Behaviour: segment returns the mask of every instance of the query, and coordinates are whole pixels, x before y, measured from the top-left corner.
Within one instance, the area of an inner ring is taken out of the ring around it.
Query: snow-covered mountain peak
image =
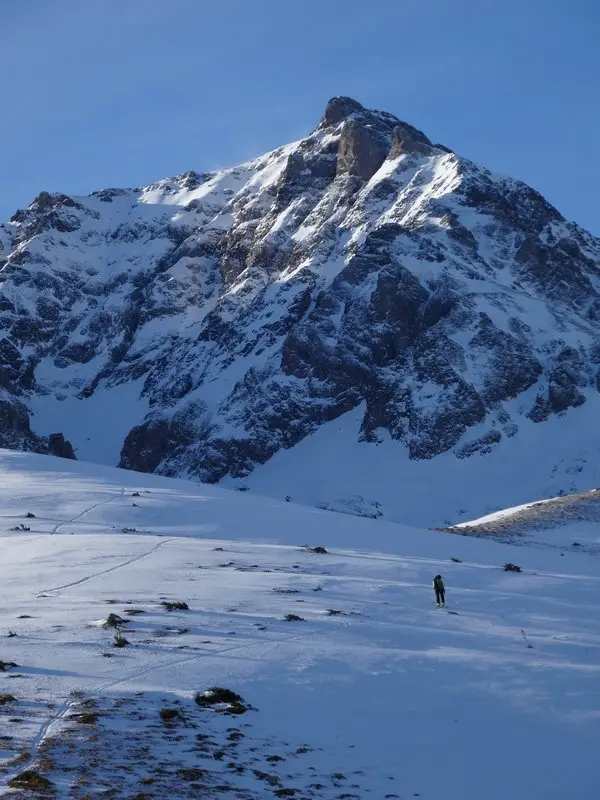
[[[543,451],[549,420],[565,432],[583,407],[596,408],[600,380],[600,241],[566,220],[534,190],[519,181],[498,176],[437,144],[417,129],[388,113],[368,110],[350,98],[332,98],[318,127],[304,138],[237,167],[203,174],[188,172],[139,189],[109,189],[78,198],[44,192],[0,229],[1,298],[0,313],[2,444],[45,451],[50,433],[63,432],[83,459],[211,481],[243,479],[277,495],[298,494],[304,502],[338,503],[343,496],[366,498],[348,505],[398,517],[414,500],[374,481],[363,464],[391,464],[392,475],[425,475],[423,463],[450,458],[447,469],[461,471],[519,459],[533,440]],[[561,435],[566,444],[552,465],[539,456],[528,487],[517,486],[501,503],[510,506],[552,491],[588,489],[594,478],[587,465],[572,473],[573,464],[590,464],[598,445],[587,433],[580,441]],[[321,485],[324,497],[302,489],[287,466],[265,485],[260,476],[284,461],[335,429],[344,430],[357,450],[346,465],[334,465]],[[414,510],[421,522],[442,523],[462,509],[475,516],[489,509],[470,506],[467,491],[430,521],[428,504]],[[505,467],[493,467],[493,475],[506,475]]]

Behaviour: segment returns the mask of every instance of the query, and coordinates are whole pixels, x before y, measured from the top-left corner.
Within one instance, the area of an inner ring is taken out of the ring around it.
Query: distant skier
[[[445,589],[443,581],[442,576],[438,574],[434,577],[433,582],[433,589],[435,593],[436,597],[436,601],[437,607],[443,607],[445,604]]]

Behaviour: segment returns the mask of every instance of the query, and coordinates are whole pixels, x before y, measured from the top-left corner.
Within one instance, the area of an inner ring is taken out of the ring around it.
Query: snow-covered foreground
[[[514,546],[321,511],[238,492],[28,454],[0,451],[0,536],[0,661],[15,663],[0,673],[0,702],[0,793],[24,771],[34,770],[51,782],[57,797],[187,798],[192,797],[400,798],[582,800],[596,797],[599,774],[595,749],[600,731],[600,559],[590,554],[531,546]],[[238,716],[196,706],[193,695],[215,685],[237,691],[252,708]],[[443,573],[450,607],[440,611],[432,605],[431,577]],[[111,612],[127,620],[119,629],[130,645],[116,649],[113,630],[101,626]],[[168,611],[162,602],[185,601],[190,609]],[[506,560],[520,564],[521,574],[503,571]],[[324,545],[326,553],[309,552],[305,545]],[[31,789],[16,790],[14,796],[35,796]]]

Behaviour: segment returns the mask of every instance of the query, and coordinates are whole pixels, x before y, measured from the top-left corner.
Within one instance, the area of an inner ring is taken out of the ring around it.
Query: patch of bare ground
[[[143,693],[119,697],[85,698],[78,694],[71,698],[72,705],[59,732],[43,741],[32,762],[28,752],[22,756],[22,773],[13,763],[14,788],[27,792],[22,796],[53,796],[55,788],[72,800],[95,798],[177,799],[238,797],[242,800],[261,800],[268,797],[293,797],[302,800],[338,800],[342,786],[349,797],[364,797],[368,792],[369,777],[356,774],[350,788],[341,772],[319,768],[322,753],[307,743],[295,744],[266,735],[260,728],[260,712],[232,689],[214,686],[186,698],[156,693]],[[240,705],[250,713],[232,718]]]
[[[579,522],[600,522],[600,489],[594,489],[589,491],[563,495],[547,500],[533,503],[512,513],[508,513],[496,519],[477,521],[433,529],[440,531],[466,536],[497,538],[504,541],[515,542],[538,530],[558,529]],[[576,549],[586,552],[599,553],[600,549],[597,545],[566,541],[560,544],[561,550]]]

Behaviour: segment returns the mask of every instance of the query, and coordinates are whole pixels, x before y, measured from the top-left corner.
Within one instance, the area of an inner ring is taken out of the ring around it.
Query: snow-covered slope
[[[576,492],[600,485],[598,430],[597,422],[599,410],[593,400],[565,415],[555,415],[541,426],[527,419],[520,420],[519,435],[501,443],[489,453],[459,460],[451,451],[426,460],[411,460],[404,446],[382,431],[382,440],[376,446],[360,440],[361,408],[324,425],[292,449],[280,451],[264,465],[242,479],[225,478],[222,482],[224,486],[249,489],[261,494],[346,513],[429,527],[449,526],[514,505]],[[512,405],[518,409],[519,400]]]
[[[65,443],[45,438],[61,431],[85,460],[210,481],[245,479],[262,491],[399,520],[405,504],[411,520],[437,525],[493,509],[561,491],[593,488],[599,429],[586,423],[599,412],[600,242],[561,215],[530,187],[497,175],[432,142],[422,133],[388,113],[367,110],[349,98],[334,98],[313,133],[237,168],[202,175],[190,172],[140,189],[102,191],[80,198],[44,193],[0,228],[0,389],[0,433],[6,446],[57,452]],[[457,475],[451,497],[433,520],[422,492],[403,492],[404,481],[430,484],[440,471]],[[311,460],[331,440],[349,457],[343,464],[335,459],[315,489],[297,480],[306,467],[298,448]],[[504,486],[502,499],[483,497],[469,487],[472,473]],[[527,462],[527,485],[513,479],[510,465]]]
[[[592,800],[597,794],[596,745],[600,731],[600,621],[597,598],[600,587],[600,559],[590,554],[532,546],[545,538],[541,529],[522,547],[329,513],[243,493],[27,453],[0,451],[0,497],[3,524],[0,569],[0,631],[0,660],[16,664],[0,672],[0,787],[28,785],[32,772],[51,782],[58,798],[106,797],[189,798],[200,797],[391,798],[521,800]],[[193,698],[215,684],[234,691],[254,708],[238,716],[196,706]],[[446,578],[448,610],[433,607],[430,581],[438,571]],[[101,627],[110,612],[127,621],[119,630],[130,645],[113,647],[114,630]],[[162,602],[186,601],[189,610],[167,611]],[[502,570],[506,560],[520,564],[520,575]],[[327,553],[309,552],[304,544],[325,546]]]

